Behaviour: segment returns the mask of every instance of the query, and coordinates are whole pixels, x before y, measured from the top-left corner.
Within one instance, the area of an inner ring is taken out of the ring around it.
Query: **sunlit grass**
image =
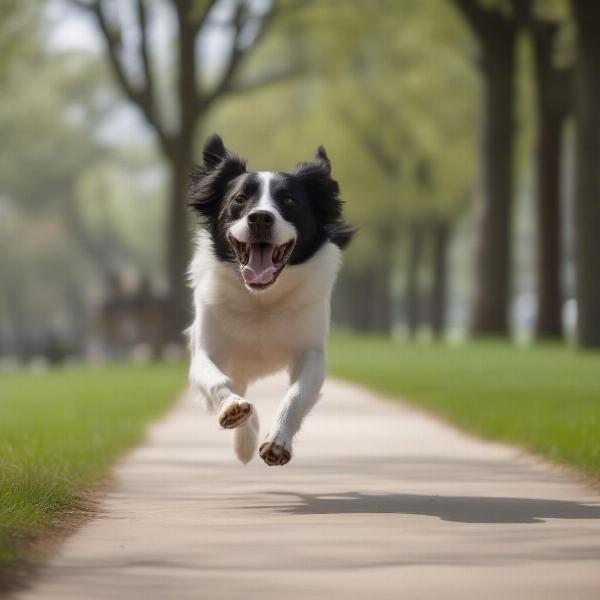
[[[86,508],[81,491],[101,480],[117,457],[142,440],[146,425],[166,411],[185,381],[183,367],[176,365],[151,366],[112,366],[98,369],[72,368],[35,375],[23,372],[0,375],[0,579],[8,576],[19,563],[27,543],[70,513],[76,515]]]
[[[552,460],[571,464],[598,478],[600,474],[600,353],[581,353],[561,345],[520,347],[500,342],[469,343],[461,346],[426,344],[398,343],[380,338],[336,334],[331,338],[329,355],[330,373],[366,385],[385,394],[399,397],[436,413],[460,427],[492,439],[514,443]]]

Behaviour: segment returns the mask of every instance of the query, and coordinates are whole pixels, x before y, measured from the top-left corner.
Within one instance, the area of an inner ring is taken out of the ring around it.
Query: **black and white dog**
[[[351,239],[354,229],[342,220],[342,203],[337,182],[332,179],[329,159],[323,147],[319,147],[314,161],[299,164],[294,173],[248,172],[244,161],[226,149],[220,137],[213,134],[203,147],[203,163],[192,170],[188,205],[203,217],[190,273],[194,295],[195,319],[189,330],[191,353],[190,380],[193,393],[203,396],[209,409],[217,410],[220,426],[235,429],[235,452],[243,463],[250,461],[256,450],[259,425],[256,408],[243,398],[249,382],[286,368],[290,376],[290,386],[278,409],[270,430],[259,454],[268,465],[284,465],[291,459],[292,441],[306,415],[318,399],[325,375],[324,347],[329,326],[330,296],[341,258],[341,251]]]

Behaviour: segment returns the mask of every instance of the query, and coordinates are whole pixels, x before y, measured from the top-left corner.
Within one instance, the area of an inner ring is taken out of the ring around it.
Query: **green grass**
[[[600,353],[582,353],[560,345],[520,347],[499,342],[470,343],[460,346],[400,343],[379,338],[336,334],[330,340],[329,371],[336,376],[360,383],[388,395],[400,397],[437,414],[460,427],[488,438],[513,443],[553,460],[575,466],[596,478],[600,478]]]
[[[151,366],[115,366],[93,369],[83,367],[54,370],[38,375],[22,372],[0,375],[0,581],[10,577],[26,557],[30,542],[70,515],[75,516],[86,511],[85,489],[102,480],[111,464],[125,451],[141,441],[148,423],[164,413],[185,381],[183,368],[179,365],[155,365]]]

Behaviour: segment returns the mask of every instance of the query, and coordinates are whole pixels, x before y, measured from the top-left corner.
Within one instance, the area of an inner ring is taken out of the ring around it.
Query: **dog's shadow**
[[[548,519],[600,519],[600,505],[588,505],[570,501],[522,498],[465,496],[445,496],[392,493],[380,494],[368,494],[357,492],[349,492],[325,494],[300,494],[293,492],[269,492],[273,496],[290,498],[289,502],[260,507],[274,510],[278,512],[298,515],[355,514],[367,513],[378,514],[419,515],[437,517],[444,521],[467,523],[541,523]]]

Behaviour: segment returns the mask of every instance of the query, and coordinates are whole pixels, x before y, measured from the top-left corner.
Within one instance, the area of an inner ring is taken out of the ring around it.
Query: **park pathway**
[[[266,467],[259,458],[245,467],[235,461],[231,447],[231,432],[223,431],[186,396],[169,416],[151,430],[147,443],[128,456],[115,470],[115,483],[102,501],[99,515],[63,544],[52,561],[18,597],[22,600],[164,599],[283,600],[304,599],[509,600],[600,599],[600,494],[508,447],[480,442],[404,405],[383,401],[373,394],[351,385],[331,380],[325,385],[324,396],[298,436],[295,456],[287,467]],[[284,388],[283,379],[269,379],[255,387],[249,397],[257,401],[264,429]]]

